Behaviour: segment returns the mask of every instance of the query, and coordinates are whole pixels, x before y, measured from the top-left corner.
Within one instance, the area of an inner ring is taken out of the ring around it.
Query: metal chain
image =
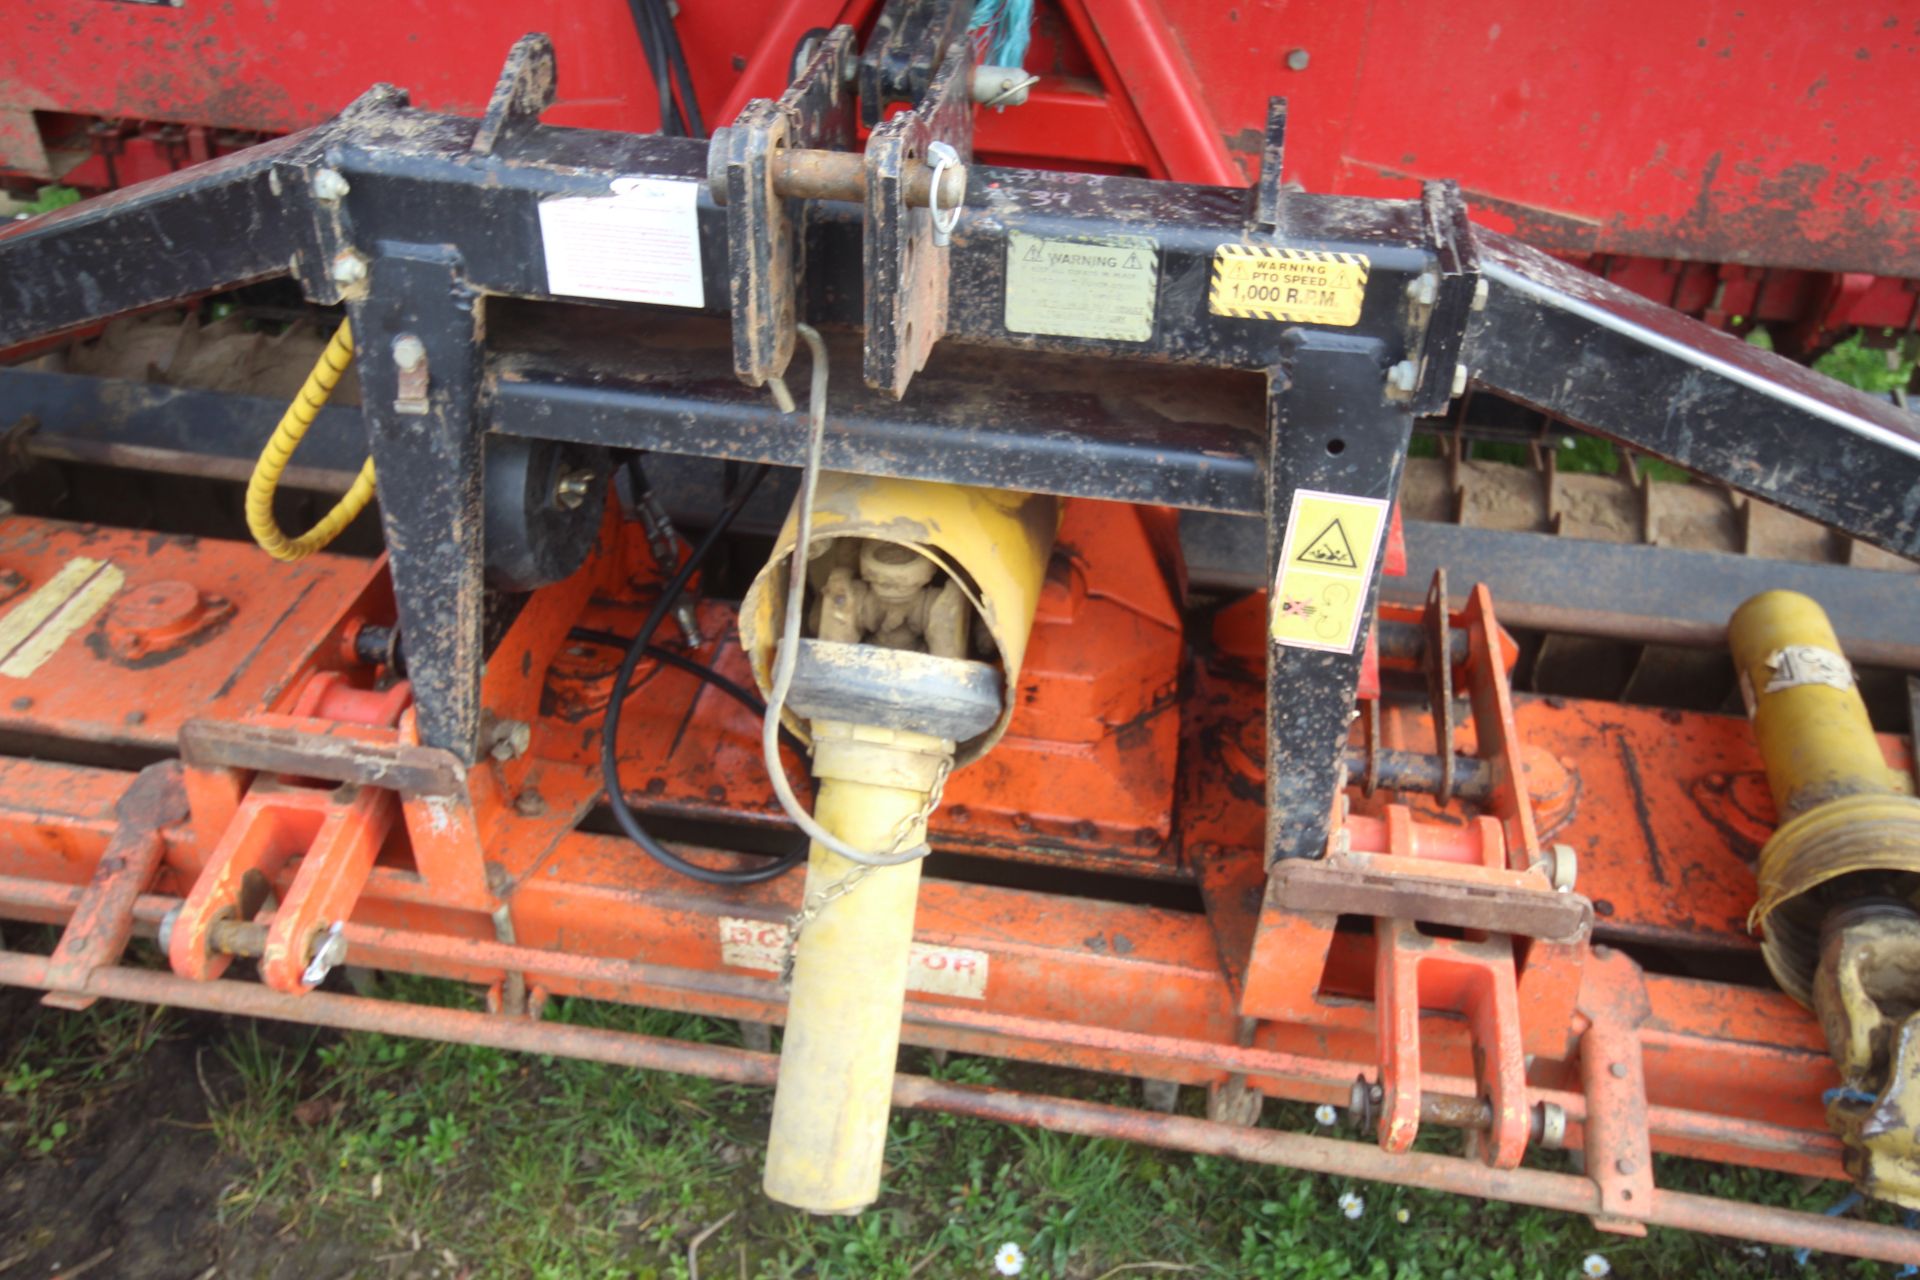
[[[851,872],[818,893],[807,896],[800,910],[787,920],[787,935],[780,963],[780,980],[783,986],[791,986],[798,945],[803,929],[833,901],[850,893],[875,867],[857,863]]]
[[[806,896],[800,910],[789,917],[779,971],[782,986],[790,986],[796,961],[798,944],[805,927],[818,917],[830,903],[849,894],[872,872],[882,868],[859,863],[845,876],[817,893]],[[943,757],[937,767],[934,780],[923,803],[915,813],[904,817],[896,827],[889,854],[898,853],[912,842],[916,829],[923,829],[942,799],[945,784],[953,769],[952,757]]]

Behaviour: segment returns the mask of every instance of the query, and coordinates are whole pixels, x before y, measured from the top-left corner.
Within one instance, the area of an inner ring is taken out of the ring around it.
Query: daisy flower
[[[1344,1216],[1351,1220],[1356,1220],[1362,1216],[1365,1210],[1365,1199],[1353,1191],[1347,1191],[1340,1195],[1337,1202]]]
[[[1609,1275],[1611,1271],[1611,1266],[1607,1259],[1596,1253],[1587,1255],[1582,1262],[1582,1270],[1585,1276],[1589,1277],[1593,1280],[1598,1280]]]
[[[1332,1105],[1326,1104],[1321,1104],[1314,1110],[1314,1119],[1321,1127],[1331,1127],[1337,1123],[1338,1113]]]
[[[1018,1244],[1013,1242],[1006,1242],[1001,1245],[994,1255],[994,1266],[997,1272],[1004,1276],[1017,1276],[1023,1271],[1025,1262],[1024,1252]]]

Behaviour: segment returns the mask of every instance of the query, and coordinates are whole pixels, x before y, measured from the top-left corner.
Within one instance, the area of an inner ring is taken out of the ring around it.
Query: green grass
[[[359,1034],[270,1038],[242,1027],[224,1050],[238,1083],[214,1117],[215,1131],[240,1168],[221,1209],[230,1225],[260,1213],[296,1238],[348,1237],[373,1257],[418,1256],[478,1277],[685,1277],[692,1238],[726,1218],[700,1248],[701,1275],[763,1279],[808,1276],[891,1280],[992,1275],[992,1254],[1005,1241],[1020,1244],[1034,1280],[1116,1280],[1123,1276],[1465,1280],[1576,1277],[1587,1253],[1606,1255],[1616,1276],[1880,1275],[1883,1269],[1819,1262],[1806,1274],[1783,1252],[1659,1230],[1643,1241],[1603,1234],[1578,1217],[926,1113],[897,1113],[890,1130],[886,1192],[877,1208],[856,1218],[814,1218],[767,1203],[758,1190],[769,1097],[766,1091],[568,1060]],[[908,1065],[954,1081],[1014,1085],[1110,1102],[1137,1102],[1133,1081],[958,1056],[942,1066],[911,1050]],[[1665,1162],[1663,1182],[1818,1210],[1839,1194],[1831,1185]],[[734,1025],[702,1018],[560,1000],[548,1017],[651,1034],[738,1043]],[[1269,1102],[1266,1123],[1303,1131],[1316,1127],[1307,1107]],[[399,980],[401,994],[441,1002],[467,1002],[448,984]],[[1365,1197],[1363,1216],[1349,1221],[1336,1202],[1349,1189]],[[1426,1149],[1451,1149],[1456,1139],[1442,1130],[1422,1138]],[[1199,1090],[1183,1090],[1187,1111],[1198,1112]]]
[[[166,1033],[170,1022],[164,1009],[107,1002],[82,1014],[37,1017],[29,1034],[15,1040],[0,1059],[0,1150],[28,1160],[60,1156],[90,1113],[112,1094],[134,1083],[141,1072],[143,1055]]]
[[[11,212],[16,216],[30,216],[47,212],[79,202],[82,198],[80,192],[73,188],[57,185],[40,187],[36,197],[33,201],[15,201],[11,203]]]
[[[1864,331],[1857,331],[1832,347],[1813,362],[1815,370],[1862,390],[1881,395],[1908,388],[1912,382],[1920,352],[1920,343],[1910,340],[1880,348],[1866,345]]]

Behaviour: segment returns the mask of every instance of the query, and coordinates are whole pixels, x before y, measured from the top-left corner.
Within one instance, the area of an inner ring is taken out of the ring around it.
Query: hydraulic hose
[[[344,497],[306,533],[291,538],[280,528],[273,514],[273,501],[281,479],[297,447],[351,363],[354,349],[349,322],[343,320],[263,449],[250,478],[245,501],[245,513],[250,532],[259,546],[274,558],[286,562],[299,561],[325,548],[364,510],[375,494],[375,468],[369,457]]]
[[[617,743],[622,707],[629,694],[634,674],[659,628],[690,579],[703,564],[769,471],[765,463],[751,470],[689,556],[665,584],[628,648],[614,680],[602,726],[601,769],[610,811],[625,834],[658,863],[682,875],[710,885],[739,885],[759,883],[782,875],[804,862],[809,850],[803,845],[760,866],[736,870],[716,869],[695,864],[677,855],[646,831],[626,799],[619,780]]]

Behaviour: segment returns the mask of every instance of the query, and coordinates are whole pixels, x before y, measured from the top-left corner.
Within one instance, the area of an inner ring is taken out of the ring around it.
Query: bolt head
[[[1296,48],[1288,53],[1286,57],[1286,66],[1292,71],[1305,71],[1310,64],[1310,56],[1309,51],[1303,48]]]
[[[398,337],[392,343],[392,353],[396,364],[401,371],[410,373],[417,371],[426,360],[426,350],[422,341],[414,335],[406,334]]]
[[[333,260],[331,275],[335,283],[345,286],[354,285],[366,279],[368,272],[366,263],[360,255],[352,251],[344,251]]]
[[[321,201],[331,203],[338,201],[350,192],[350,185],[345,177],[336,170],[329,168],[321,168],[314,173],[311,183],[311,189],[315,197]]]
[[[1396,391],[1410,394],[1416,388],[1418,373],[1417,368],[1411,360],[1402,360],[1391,367],[1388,373],[1387,380],[1389,387]]]
[[[595,475],[590,469],[581,468],[567,471],[560,476],[555,486],[554,499],[556,505],[566,510],[578,510],[590,495]]]
[[[496,725],[490,755],[496,760],[503,762],[513,760],[524,754],[531,744],[531,727],[524,721],[501,721]]]
[[[1410,280],[1407,286],[1407,296],[1415,304],[1421,306],[1431,306],[1436,302],[1439,284],[1437,276],[1429,270]]]

